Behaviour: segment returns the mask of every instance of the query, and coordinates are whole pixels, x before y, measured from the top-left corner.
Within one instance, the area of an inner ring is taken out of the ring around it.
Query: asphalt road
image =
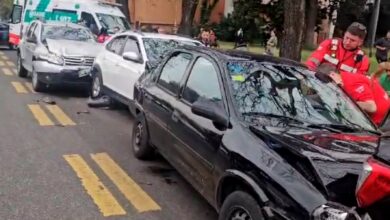
[[[75,219],[79,220],[90,219],[173,220],[206,220],[217,219],[217,214],[213,209],[167,162],[160,158],[146,162],[135,159],[130,148],[133,121],[127,109],[93,109],[86,105],[87,98],[84,92],[68,88],[60,88],[49,93],[34,93],[31,89],[31,78],[23,79],[16,76],[16,55],[14,51],[0,50],[0,215],[0,219],[14,220]]]

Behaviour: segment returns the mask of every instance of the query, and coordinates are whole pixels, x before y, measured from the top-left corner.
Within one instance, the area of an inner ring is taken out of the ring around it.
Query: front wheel
[[[28,72],[27,71],[23,66],[21,56],[19,53],[17,60],[17,72],[18,76],[23,78],[27,77]]]
[[[101,73],[97,71],[93,74],[93,76],[92,83],[90,91],[90,94],[91,98],[95,99],[99,98],[103,95],[102,90],[102,80]]]
[[[144,117],[141,115],[137,115],[136,118],[132,134],[132,149],[134,154],[136,158],[143,160],[145,160],[151,158],[153,154],[153,149],[149,143],[149,136],[148,131]]]
[[[34,91],[39,92],[44,92],[46,90],[47,86],[46,84],[39,80],[38,73],[34,70],[33,69],[32,76],[32,86],[34,90]]]
[[[219,216],[219,220],[264,220],[262,213],[261,208],[257,201],[249,194],[243,191],[235,191],[228,196],[223,203]]]

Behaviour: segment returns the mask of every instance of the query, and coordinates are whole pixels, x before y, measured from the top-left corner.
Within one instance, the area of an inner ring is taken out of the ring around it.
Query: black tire
[[[42,92],[46,91],[47,87],[47,84],[39,80],[38,73],[34,70],[33,70],[32,74],[31,78],[32,76],[32,86],[34,90],[34,91],[38,92]]]
[[[230,194],[224,201],[219,214],[219,220],[264,220],[262,213],[261,208],[257,201],[249,194],[243,191],[238,190]]]
[[[16,49],[16,45],[14,45],[10,43],[8,45],[9,50],[15,50]]]
[[[19,77],[26,78],[28,74],[28,71],[23,67],[21,59],[21,55],[19,54],[18,53],[17,64],[17,73]]]
[[[152,147],[149,143],[149,137],[148,130],[146,124],[145,119],[142,114],[140,114],[135,117],[135,121],[132,134],[132,149],[134,154],[137,159],[144,160],[151,159],[155,150]]]
[[[102,88],[103,84],[102,80],[102,76],[100,72],[101,71],[96,70],[93,75],[92,77],[92,81],[90,89],[90,96],[92,99],[96,99],[101,97],[102,95],[103,97]]]

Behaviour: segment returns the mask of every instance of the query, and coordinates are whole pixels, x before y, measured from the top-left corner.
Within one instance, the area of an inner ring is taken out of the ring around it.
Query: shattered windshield
[[[332,124],[357,125],[366,129],[374,129],[371,123],[352,101],[337,85],[319,78],[314,72],[298,67],[265,63],[261,63],[253,61],[232,61],[227,64],[227,68],[230,73],[234,96],[239,112],[243,114],[267,114],[280,115],[289,117],[315,124]]]
[[[162,59],[165,54],[181,45],[187,45],[198,46],[201,44],[193,41],[176,40],[178,39],[173,40],[173,39],[150,38],[143,38],[143,40],[147,56],[149,61],[153,63],[158,61],[158,60]]]
[[[126,18],[118,16],[100,13],[95,14],[97,15],[98,19],[103,27],[107,29],[109,34],[113,34],[115,28],[119,28],[120,31],[129,30],[130,28],[130,26]]]
[[[66,26],[59,26],[47,25],[43,27],[42,34],[42,39],[59,39],[66,40],[85,41],[89,41],[94,42],[95,40],[93,35],[88,29],[84,28],[78,28]]]

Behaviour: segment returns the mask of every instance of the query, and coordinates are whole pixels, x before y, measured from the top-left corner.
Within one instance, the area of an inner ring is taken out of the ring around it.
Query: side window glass
[[[30,24],[30,25],[26,34],[26,35],[28,38],[31,37],[32,33],[36,23],[34,23]]]
[[[121,54],[121,51],[124,45],[126,38],[124,36],[120,36],[116,38],[111,41],[107,46],[107,50],[108,50],[119,55]]]
[[[22,12],[22,7],[18,5],[14,5],[13,8],[11,16],[11,23],[16,24],[21,22]]]
[[[138,54],[139,56],[140,54],[140,53],[138,45],[136,40],[131,38],[128,38],[126,41],[123,52],[134,52]]]
[[[37,40],[39,35],[39,29],[40,31],[39,25],[36,25],[36,26],[32,35],[32,39],[33,39]]]
[[[98,27],[93,16],[91,14],[84,12],[82,12],[81,15],[81,20],[82,24],[83,24],[91,30],[91,32],[95,34],[96,35],[100,34],[99,33]]]
[[[192,69],[182,96],[184,100],[188,101],[191,104],[198,100],[199,97],[212,101],[221,101],[222,97],[218,79],[218,73],[211,62],[204,58],[199,58],[195,63]]]
[[[163,68],[159,79],[158,82],[161,86],[165,88],[171,92],[176,94],[179,90],[180,82],[192,58],[193,57],[189,54],[185,53],[181,53],[173,56],[169,59]]]

